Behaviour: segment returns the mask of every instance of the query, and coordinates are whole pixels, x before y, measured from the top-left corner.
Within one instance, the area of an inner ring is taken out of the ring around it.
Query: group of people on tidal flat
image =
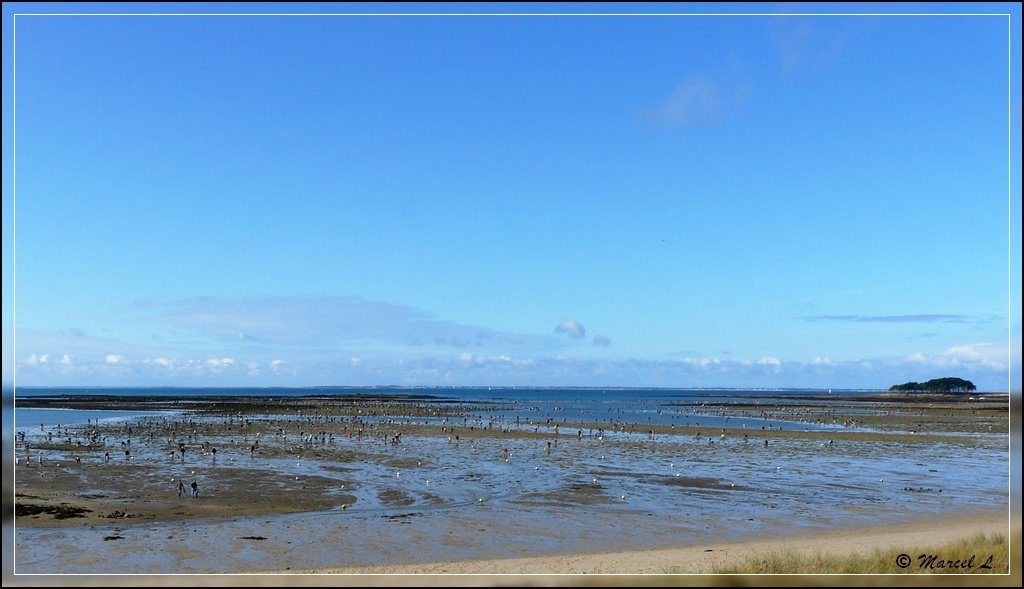
[[[181,479],[178,479],[178,497],[183,496],[187,492],[184,484]],[[197,481],[193,480],[190,486],[191,486],[192,497],[198,497],[199,495],[198,486]]]

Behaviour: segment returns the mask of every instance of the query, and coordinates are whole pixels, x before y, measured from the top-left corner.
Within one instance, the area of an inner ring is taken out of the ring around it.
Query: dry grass
[[[803,574],[807,573],[828,574],[1007,574],[1009,564],[1009,546],[1004,536],[1000,534],[990,535],[980,534],[971,538],[939,547],[920,547],[885,550],[876,550],[869,554],[852,554],[843,556],[801,553],[793,551],[785,551],[750,557],[741,562],[716,567],[714,572],[720,574]],[[1015,565],[1019,571],[1021,534],[1017,531],[1013,544],[1017,549]],[[903,559],[908,566],[900,567],[897,562],[901,555],[910,556],[909,560]]]

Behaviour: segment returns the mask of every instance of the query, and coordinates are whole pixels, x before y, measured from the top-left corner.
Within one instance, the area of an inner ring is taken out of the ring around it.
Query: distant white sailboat
[[[828,391],[828,395],[829,393],[831,396],[832,392],[831,386]]]

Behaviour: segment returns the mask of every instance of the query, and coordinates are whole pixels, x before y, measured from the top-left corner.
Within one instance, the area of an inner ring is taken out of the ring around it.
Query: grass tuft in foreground
[[[720,574],[914,574],[1006,574],[1008,570],[1009,547],[1004,536],[1000,534],[991,535],[979,534],[968,539],[938,547],[919,547],[885,550],[875,550],[869,554],[834,555],[808,554],[795,551],[784,551],[749,557],[741,562],[724,564],[715,567],[714,572]],[[1020,546],[1021,536],[1017,531],[1014,540],[1014,546]]]

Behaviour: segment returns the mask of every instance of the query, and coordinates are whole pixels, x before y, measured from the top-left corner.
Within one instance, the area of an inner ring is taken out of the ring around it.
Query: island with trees
[[[903,384],[893,385],[889,390],[890,392],[935,393],[954,393],[975,392],[976,386],[970,381],[954,377],[946,377],[929,380],[923,383],[915,382],[908,382]]]

